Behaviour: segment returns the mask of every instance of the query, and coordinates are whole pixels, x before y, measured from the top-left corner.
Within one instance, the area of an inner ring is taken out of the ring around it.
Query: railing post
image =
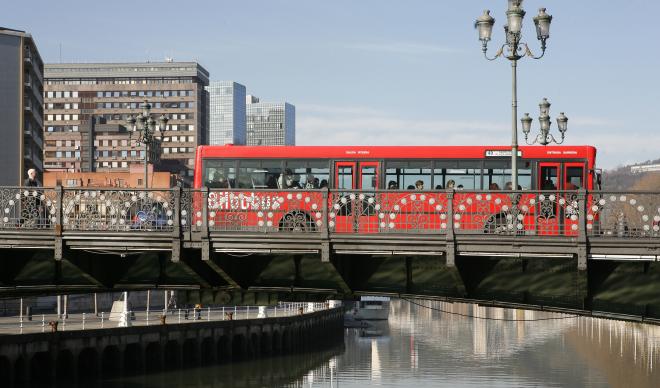
[[[57,203],[54,228],[53,228],[55,236],[54,247],[54,259],[60,261],[62,260],[63,256],[63,243],[62,234],[63,198],[64,193],[63,191],[63,187],[58,185],[55,189],[56,193],[56,198]]]
[[[329,191],[327,187],[324,187],[322,194],[322,217],[321,238],[321,262],[330,262],[330,250],[329,231],[328,206],[330,206],[329,201]]]
[[[455,252],[454,215],[454,208],[453,204],[454,194],[455,194],[453,189],[447,190],[447,206],[446,245],[446,266],[452,268],[450,267],[455,267]]]
[[[201,222],[202,257],[202,261],[206,261],[210,260],[210,249],[209,236],[208,213],[208,208],[209,190],[206,186],[201,189],[202,202],[201,217],[202,217]]]
[[[178,187],[173,188],[173,201],[174,205],[172,237],[172,248],[171,261],[176,263],[180,260],[181,242],[181,227],[180,223],[181,201],[182,196],[181,193],[181,187],[177,186]]]
[[[583,271],[587,269],[588,249],[588,240],[586,224],[587,222],[587,211],[588,207],[587,205],[588,197],[586,189],[580,189],[578,192],[578,204],[579,208],[578,215],[578,250],[577,254],[578,262],[578,270]]]

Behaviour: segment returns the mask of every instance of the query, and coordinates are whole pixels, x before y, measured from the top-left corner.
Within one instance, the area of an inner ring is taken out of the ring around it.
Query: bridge
[[[510,306],[527,306],[592,313],[624,314],[640,320],[660,319],[660,192],[517,191],[369,191],[333,190],[157,189],[141,190],[2,187],[0,197],[0,296],[152,289],[157,288],[186,290],[187,297],[206,303],[258,303],[271,300],[340,298],[369,293],[418,296]]]

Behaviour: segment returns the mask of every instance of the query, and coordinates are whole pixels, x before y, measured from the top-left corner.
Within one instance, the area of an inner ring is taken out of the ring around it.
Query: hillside
[[[615,169],[604,171],[602,181],[603,190],[655,190],[660,191],[660,171],[635,174],[630,173],[630,168],[632,165],[622,166]],[[660,159],[635,164],[637,165],[656,164],[660,164]]]

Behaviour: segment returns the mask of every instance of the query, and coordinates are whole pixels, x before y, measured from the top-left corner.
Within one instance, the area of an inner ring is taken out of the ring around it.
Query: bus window
[[[336,189],[353,189],[353,166],[345,165],[343,166],[339,165],[336,167],[337,171],[337,176]]]
[[[453,180],[455,189],[473,190],[477,190],[481,189],[481,169],[471,168],[466,168],[462,169],[446,169],[446,173],[445,176],[446,182]]]
[[[361,166],[360,169],[361,171],[360,176],[360,180],[361,186],[359,187],[363,190],[373,190],[377,188],[377,171],[375,166]]]
[[[254,161],[256,160],[241,160],[239,166],[238,188],[255,189],[274,189],[278,187],[278,179],[281,174],[281,162],[274,160]]]
[[[495,184],[502,190],[513,190],[511,183],[511,169],[487,169],[484,173],[484,187],[490,187]],[[518,185],[523,190],[530,190],[532,181],[531,168],[518,168]]]
[[[565,172],[565,184],[564,189],[569,190],[576,190],[584,187],[583,182],[583,166],[567,166]]]
[[[298,181],[301,188],[310,189],[317,189],[329,186],[328,185],[329,177],[330,173],[328,161],[300,160],[294,160],[292,161],[287,161],[286,164],[287,170],[290,170],[294,176],[294,180]]]
[[[386,181],[388,189],[399,189],[414,190],[417,181],[421,180],[427,189],[431,187],[431,178],[432,176],[431,161],[413,161],[409,162],[398,161],[394,162],[387,162],[386,167]]]
[[[549,166],[541,166],[540,187],[541,190],[554,190],[558,188],[559,181],[558,180],[558,167],[553,165]]]
[[[234,161],[208,159],[204,161],[204,170],[203,179],[205,187],[214,188],[229,188],[234,187],[235,179],[235,166]]]

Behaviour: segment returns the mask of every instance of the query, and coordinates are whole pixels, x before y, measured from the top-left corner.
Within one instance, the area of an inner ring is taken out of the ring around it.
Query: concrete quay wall
[[[0,336],[0,372],[3,387],[19,387],[34,383],[49,383],[58,381],[74,383],[106,377],[140,374],[167,369],[187,367],[272,355],[287,354],[340,342],[343,335],[343,308],[335,308],[296,316],[242,320],[201,322],[120,328]]]

